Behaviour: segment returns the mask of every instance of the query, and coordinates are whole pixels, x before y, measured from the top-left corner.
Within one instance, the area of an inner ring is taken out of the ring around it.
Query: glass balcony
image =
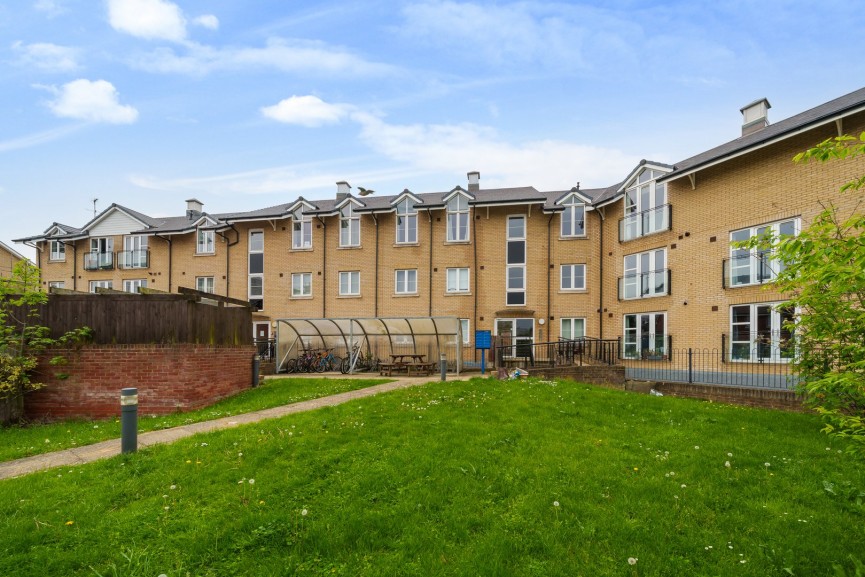
[[[118,267],[122,269],[141,269],[149,267],[149,249],[140,250],[122,251],[118,253]]]
[[[653,233],[671,229],[671,205],[665,204],[636,213],[630,214],[619,220],[619,241],[622,242],[642,237]]]
[[[84,254],[84,270],[88,271],[105,270],[111,270],[115,268],[114,253],[110,252],[90,252]]]

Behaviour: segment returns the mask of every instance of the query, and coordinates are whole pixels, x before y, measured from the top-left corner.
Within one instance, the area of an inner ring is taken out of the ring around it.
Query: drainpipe
[[[550,274],[551,266],[551,223],[556,213],[551,213],[550,218],[548,221],[548,238],[547,271],[547,308],[546,306],[547,314],[547,321],[549,320],[551,309],[551,272]],[[547,334],[547,342],[552,342],[551,339],[552,325],[548,325]]]
[[[326,297],[327,277],[327,248],[326,225],[326,221],[320,216],[315,217],[320,221],[323,231],[323,243],[322,241],[323,248],[322,271],[322,318],[327,318],[326,311],[326,303],[327,295]]]
[[[599,306],[598,310],[599,318],[599,338],[604,339],[603,326],[603,320],[604,316],[603,311],[603,306],[604,270],[603,266],[604,260],[604,233],[605,211],[605,207],[601,207],[597,210],[600,217],[600,229],[599,280]]]
[[[378,293],[379,271],[379,223],[376,215],[373,211],[371,214],[375,224],[375,253],[374,276],[374,316],[378,318]]]
[[[230,229],[234,231],[236,236],[235,241],[231,242],[226,235],[216,230],[215,233],[227,242],[226,251],[226,269],[225,296],[230,297],[229,287],[230,289],[230,262],[229,255],[231,247],[239,243],[239,231],[235,228],[233,224],[229,224]]]
[[[433,262],[433,226],[431,216],[431,209],[427,209],[429,225],[429,266],[428,264],[429,272],[429,284],[428,282],[429,295],[428,310],[429,308],[428,316],[432,317],[432,302],[433,268],[432,266]]]
[[[472,220],[472,234],[473,256],[473,268],[474,274],[472,275],[474,280],[473,295],[473,316],[472,320],[477,331],[478,327],[478,289],[479,285],[478,280],[479,273],[477,251],[478,238],[476,231],[476,220],[474,211],[470,212]]]
[[[155,237],[165,241],[168,243],[168,292],[171,292],[172,288],[172,240],[168,237],[163,237],[157,234]]]

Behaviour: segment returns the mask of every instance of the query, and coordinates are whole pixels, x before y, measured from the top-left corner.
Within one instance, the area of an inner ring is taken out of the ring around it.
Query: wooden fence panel
[[[214,345],[239,345],[252,344],[252,328],[251,309],[246,307],[216,306],[199,302],[194,297],[172,294],[127,295],[123,294],[51,294],[47,304],[40,306],[41,324],[50,328],[52,336],[56,337],[67,331],[85,326],[94,330],[94,343],[106,344],[192,343]]]

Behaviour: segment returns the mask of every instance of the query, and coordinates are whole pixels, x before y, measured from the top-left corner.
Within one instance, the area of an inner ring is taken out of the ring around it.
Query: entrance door
[[[254,323],[254,338],[258,353],[263,359],[270,359],[273,353],[273,351],[269,341],[270,339],[270,322],[265,323]]]
[[[528,357],[532,356],[532,348],[534,333],[534,318],[518,318],[516,319],[496,319],[496,335],[500,337],[500,346],[506,346],[510,347],[510,354],[505,350],[505,356]]]

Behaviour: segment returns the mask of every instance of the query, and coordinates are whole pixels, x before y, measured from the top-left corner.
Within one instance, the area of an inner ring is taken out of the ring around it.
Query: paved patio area
[[[322,407],[338,405],[353,400],[368,397],[381,393],[407,388],[437,381],[431,377],[406,377],[395,381],[324,397],[228,417],[139,434],[138,439],[139,450],[153,445],[168,443],[200,433],[225,429],[291,414],[318,409]],[[120,454],[121,445],[119,438],[90,445],[0,463],[0,480],[21,476],[38,471],[56,467],[78,465],[115,456]],[[469,380],[470,375],[449,375],[448,380]],[[355,378],[373,378],[368,376]]]

